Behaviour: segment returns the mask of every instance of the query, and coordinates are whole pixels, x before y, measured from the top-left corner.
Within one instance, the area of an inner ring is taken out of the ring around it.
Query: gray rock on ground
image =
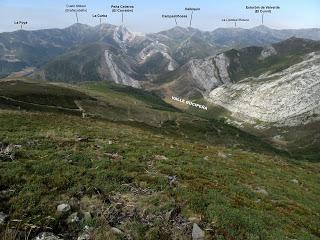
[[[43,232],[39,234],[34,238],[32,239],[34,240],[62,240],[62,239],[56,236],[52,233],[48,232]]]
[[[11,144],[7,145],[0,142],[0,160],[9,161],[11,161],[15,160],[16,154],[16,149],[20,148],[22,146],[18,145],[13,145]]]
[[[67,218],[67,223],[70,224],[74,223],[78,223],[80,222],[82,218],[81,214],[80,214],[77,212],[73,213]]]
[[[265,190],[265,189],[261,187],[257,187],[255,190],[256,193],[258,193],[262,194],[266,196],[270,194]]]
[[[168,176],[169,184],[170,186],[174,186],[175,185],[177,180],[177,176],[173,175],[175,176]]]
[[[91,239],[90,234],[86,233],[83,233],[79,235],[77,239],[78,240],[90,240]]]
[[[195,223],[193,224],[192,235],[192,240],[203,240],[205,236],[205,234],[203,230]]]
[[[154,158],[154,160],[160,161],[163,160],[167,160],[169,159],[165,156],[161,155],[155,155]]]
[[[218,157],[226,159],[224,158],[227,158],[227,155],[226,154],[222,152],[218,152],[217,156],[218,154]]]
[[[57,206],[57,211],[59,212],[63,212],[63,213],[67,212],[71,210],[71,206],[68,204],[64,204],[66,203],[62,204],[61,204]]]
[[[111,230],[114,234],[118,235],[122,235],[123,233],[123,231],[117,228],[113,227],[112,226]]]

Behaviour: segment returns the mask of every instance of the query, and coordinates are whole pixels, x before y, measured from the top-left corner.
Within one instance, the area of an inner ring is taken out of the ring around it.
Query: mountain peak
[[[172,28],[164,31],[159,32],[158,34],[164,35],[171,38],[178,39],[184,38],[188,37],[196,32],[200,32],[200,30],[193,28],[190,27],[186,28],[180,26],[176,26]]]
[[[161,32],[166,32],[179,33],[183,33],[188,32],[188,29],[180,26],[176,26],[167,30]]]
[[[179,26],[176,26],[170,29],[168,30],[186,30],[187,28]]]
[[[74,24],[70,25],[72,26],[67,27],[67,29],[86,29],[91,28],[89,25],[80,23],[76,23]]]
[[[259,31],[268,31],[272,29],[264,25],[260,25],[252,28],[251,27],[252,30]]]
[[[294,36],[293,36],[289,38],[280,42],[273,44],[276,45],[282,45],[286,46],[292,44],[297,44],[302,46],[302,44],[316,44],[314,45],[319,46],[319,42],[317,41],[315,41],[310,39],[302,38]]]
[[[126,42],[130,42],[135,39],[135,38],[140,36],[144,36],[144,34],[135,32],[131,32],[126,26],[122,25],[118,26],[117,26],[114,31],[114,38],[117,42],[121,43]]]

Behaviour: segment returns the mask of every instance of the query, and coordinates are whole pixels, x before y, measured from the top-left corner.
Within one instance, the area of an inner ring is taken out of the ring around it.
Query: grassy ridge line
[[[28,110],[33,110],[37,109],[39,111],[54,111],[63,112],[68,114],[72,114],[81,115],[81,111],[80,109],[76,109],[66,108],[58,106],[42,105],[43,104],[30,103],[22,101],[17,100],[3,96],[0,96],[0,104],[10,106],[15,106],[18,108],[20,108]]]
[[[129,97],[139,101],[157,110],[160,110],[176,112],[180,112],[180,110],[167,103],[160,98],[160,97],[153,93],[145,91],[141,89],[137,89],[132,87],[119,85],[111,83],[112,82],[96,82],[92,83],[85,83],[80,85],[81,89],[83,90],[87,89],[102,93],[112,93],[120,95],[123,97]]]
[[[93,99],[87,95],[83,93],[67,87],[63,86],[58,86],[45,82],[39,81],[35,81],[23,78],[22,79],[18,78],[19,79],[12,79],[4,80],[0,82],[0,95],[11,98],[16,100],[25,102],[29,103],[33,103],[43,105],[55,106],[67,108],[76,109],[77,107],[74,102],[74,100],[87,99]]]

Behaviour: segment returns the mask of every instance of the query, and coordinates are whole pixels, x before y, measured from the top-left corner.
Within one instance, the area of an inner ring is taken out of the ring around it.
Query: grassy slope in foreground
[[[110,224],[119,228],[136,239],[170,239],[175,235],[180,239],[190,238],[190,228],[185,232],[179,231],[174,222],[165,220],[165,214],[173,209],[182,209],[178,216],[184,219],[196,216],[201,218],[200,226],[210,228],[206,233],[210,240],[214,235],[218,239],[283,239],[287,237],[297,239],[318,239],[320,235],[319,216],[320,210],[318,202],[320,192],[319,181],[319,163],[293,162],[283,158],[248,152],[235,148],[228,148],[198,144],[184,139],[167,136],[127,125],[54,113],[28,113],[0,110],[0,134],[2,141],[14,144],[21,144],[22,148],[18,150],[16,160],[9,162],[0,161],[0,190],[10,190],[7,197],[9,201],[1,201],[0,210],[10,214],[10,219],[21,219],[20,227],[27,223],[42,227],[50,227],[55,232],[78,232],[85,224],[94,227],[94,239],[117,239],[110,230]],[[73,207],[73,211],[91,211],[93,218],[78,225],[68,225],[62,224],[66,216],[57,214],[56,208],[59,203],[70,202],[72,198],[81,202]],[[121,225],[108,217],[114,203],[111,199],[115,199],[130,207],[122,209],[135,209],[134,217],[126,217]],[[171,187],[168,183],[168,176],[177,176],[176,184]],[[117,153],[124,158],[110,158],[106,153]],[[148,215],[154,226],[143,223]],[[264,188],[269,194],[255,192],[257,188]],[[88,137],[89,141],[77,141],[78,136]],[[159,159],[154,156],[163,154],[166,158]],[[19,222],[10,222],[11,227]],[[297,179],[298,183],[292,182]]]

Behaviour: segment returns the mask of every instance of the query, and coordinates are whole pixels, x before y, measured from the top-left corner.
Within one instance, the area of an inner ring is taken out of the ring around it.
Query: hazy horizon
[[[192,27],[193,29],[197,29],[204,32],[210,32],[220,28],[228,28],[233,29],[231,28],[238,29],[251,29],[256,27],[263,26],[267,27],[271,29],[280,30],[288,30],[292,29],[292,30],[296,29],[300,30],[301,29],[312,29],[312,27],[310,28],[271,28],[267,26],[263,25],[256,25],[258,26],[249,27],[245,28],[247,27],[219,27],[209,30],[211,29],[208,29],[204,30],[200,28]],[[166,29],[163,29],[159,31],[154,32],[150,32],[132,31],[129,27],[125,26],[129,31],[137,33],[146,34],[158,33],[159,32],[164,31],[175,28],[175,27],[190,28],[187,26],[173,26]],[[40,28],[38,29],[23,29],[25,31],[35,31],[39,30],[56,29],[64,29],[72,26],[78,24],[76,23],[70,23],[72,24],[64,27]],[[86,25],[92,27],[98,27],[100,24],[95,25],[91,25],[87,23],[78,23],[81,24]],[[15,29],[16,30],[9,31],[5,31],[1,32],[0,30],[0,33],[7,33],[11,32],[20,31],[21,29]],[[121,24],[103,23],[102,24],[107,24],[117,26],[121,26]],[[320,27],[316,28],[319,29],[320,29]]]
[[[264,15],[264,25],[271,28],[280,29],[320,28],[320,16],[318,13],[320,9],[320,1],[314,0],[308,0],[303,2],[298,0],[272,0],[267,2],[260,0],[230,0],[225,2],[204,0],[195,1],[187,0],[182,0],[178,2],[173,2],[168,0],[164,0],[160,2],[151,2],[146,0],[106,1],[95,0],[76,2],[69,2],[65,0],[58,0],[54,2],[47,0],[26,0],[22,3],[17,0],[0,0],[0,13],[3,19],[0,23],[0,32],[9,32],[17,30],[21,27],[14,24],[14,21],[28,21],[28,24],[22,28],[26,30],[31,30],[55,28],[64,28],[76,23],[76,18],[74,13],[65,13],[66,4],[83,4],[87,5],[87,13],[78,13],[79,23],[95,26],[99,24],[99,18],[92,18],[92,14],[108,14],[107,21],[102,21],[114,25],[121,25],[121,14],[111,12],[111,5],[135,5],[134,13],[124,13],[124,25],[132,31],[146,33],[158,32],[176,26],[174,19],[166,19],[162,18],[162,14],[187,14],[189,18],[181,19],[177,19],[179,27],[189,27],[190,15],[191,11],[185,11],[185,7],[198,7],[202,10],[194,12],[192,27],[200,29],[204,31],[211,31],[217,28],[234,27],[234,22],[223,22],[222,18],[245,18],[251,20],[248,22],[237,22],[237,28],[250,28],[261,25],[261,14],[245,8],[248,5],[257,5],[280,6],[280,9]]]

